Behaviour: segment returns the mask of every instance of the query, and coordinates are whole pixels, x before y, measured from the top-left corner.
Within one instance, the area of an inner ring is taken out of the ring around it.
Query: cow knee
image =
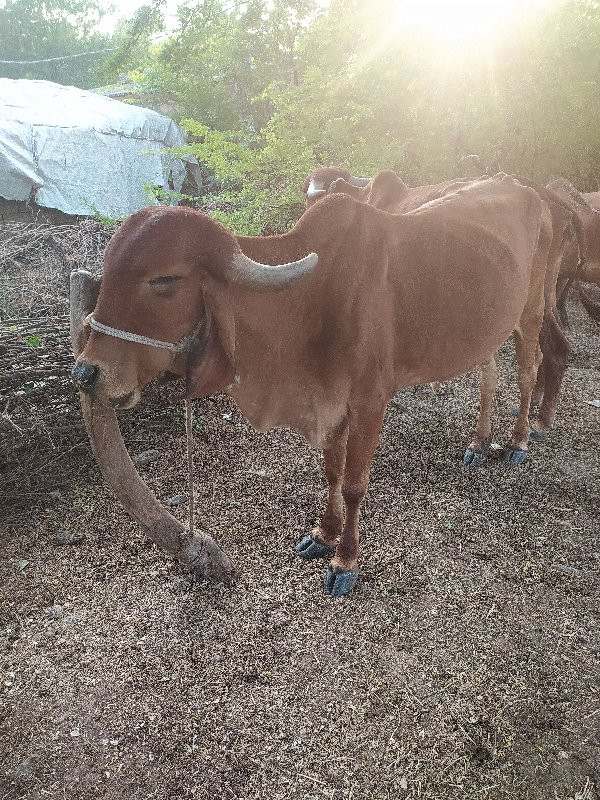
[[[351,482],[347,483],[344,483],[342,489],[342,495],[347,506],[359,505],[366,491],[366,485],[361,482]]]

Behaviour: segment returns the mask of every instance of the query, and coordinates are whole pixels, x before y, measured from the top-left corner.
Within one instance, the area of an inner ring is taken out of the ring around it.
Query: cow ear
[[[229,331],[224,329],[212,314],[207,313],[206,324],[204,328],[204,336],[200,336],[192,346],[187,359],[186,380],[186,391],[185,395],[188,399],[208,396],[224,389],[234,381],[235,369],[230,344],[231,337]]]

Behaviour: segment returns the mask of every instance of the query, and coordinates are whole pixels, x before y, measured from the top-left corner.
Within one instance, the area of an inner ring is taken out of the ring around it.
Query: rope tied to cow
[[[86,321],[93,330],[119,339],[167,350],[177,354],[188,349],[194,337],[190,335],[185,337],[176,343],[171,343],[123,330],[114,328],[98,321],[90,314]]]
[[[189,501],[188,505],[189,523],[189,534],[190,540],[194,535],[194,506],[193,465],[193,416],[192,401],[188,399],[185,400],[186,422],[187,456],[188,476],[188,481]]]

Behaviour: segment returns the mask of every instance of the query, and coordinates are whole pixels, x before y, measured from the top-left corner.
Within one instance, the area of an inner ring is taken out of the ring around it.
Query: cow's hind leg
[[[570,329],[570,325],[567,307],[567,302],[570,290],[575,279],[574,276],[569,278],[566,284],[559,295],[557,303],[557,309],[562,326],[566,329]]]
[[[358,525],[360,505],[367,489],[371,464],[383,420],[384,408],[364,412],[359,419],[351,417],[346,450],[346,458],[341,491],[345,506],[345,519],[335,553],[325,576],[325,592],[332,597],[342,596],[352,589],[358,579],[358,568],[359,536]]]
[[[302,558],[309,560],[322,557],[331,557],[341,533],[344,520],[344,503],[342,493],[342,480],[346,458],[346,446],[348,435],[348,423],[345,418],[343,423],[339,426],[324,449],[324,468],[329,488],[328,501],[319,526],[301,540],[295,548],[297,554]]]
[[[540,343],[543,354],[544,379],[544,392],[537,419],[530,433],[530,438],[534,441],[543,441],[555,418],[563,379],[570,350],[570,344],[563,332],[560,322],[558,312],[552,313],[546,312],[540,336]]]
[[[538,369],[542,359],[542,355],[539,343],[539,327],[533,319],[528,325],[516,328],[514,332],[514,338],[517,362],[518,376],[518,383],[520,394],[519,412],[515,421],[510,444],[506,450],[504,459],[507,464],[514,465],[522,463],[526,458],[530,433],[529,418],[529,413],[533,391],[536,383]]]
[[[552,244],[559,240],[554,234],[552,208],[544,206],[536,253],[533,262],[527,299],[518,323],[513,332],[515,347],[520,397],[519,410],[514,425],[511,440],[504,457],[505,462],[512,465],[518,464],[525,460],[527,452],[530,433],[529,416],[533,392],[536,386],[538,369],[542,361],[542,352],[540,346],[540,335],[548,296],[550,304],[555,306],[555,300],[550,297],[558,268],[558,251],[551,251]],[[548,377],[544,368],[544,380]]]
[[[463,457],[463,463],[471,467],[477,467],[486,460],[486,452],[491,440],[491,413],[494,395],[497,387],[498,379],[498,372],[495,358],[493,357],[479,367],[480,385],[480,404],[478,422],[470,444]]]

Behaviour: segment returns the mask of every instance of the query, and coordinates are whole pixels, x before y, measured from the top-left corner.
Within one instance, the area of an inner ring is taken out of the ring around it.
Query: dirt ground
[[[152,800],[239,798],[318,800],[596,800],[600,797],[599,604],[600,411],[583,401],[600,398],[600,330],[572,306],[574,346],[557,423],[546,445],[536,445],[524,466],[511,469],[494,460],[471,472],[460,465],[477,407],[477,384],[471,375],[447,384],[436,394],[427,386],[400,393],[389,409],[361,519],[361,579],[355,591],[339,601],[323,597],[324,562],[304,562],[294,556],[293,546],[318,518],[326,494],[320,456],[289,431],[256,434],[224,397],[196,403],[195,450],[199,525],[214,535],[242,572],[232,589],[191,582],[126,516],[103,485],[89,454],[69,467],[75,479],[43,505],[2,522],[0,665],[0,797],[4,800]],[[161,429],[135,430],[127,436],[131,454],[157,448],[161,458],[139,469],[162,500],[185,492],[183,421],[176,406]],[[508,411],[515,396],[510,345],[502,356],[502,382],[496,409],[497,441],[506,442],[511,422]],[[185,504],[173,509],[184,520]]]

